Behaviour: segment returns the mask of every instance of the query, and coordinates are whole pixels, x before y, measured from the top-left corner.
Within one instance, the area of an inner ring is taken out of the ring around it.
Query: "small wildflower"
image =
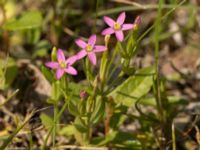
[[[53,61],[45,63],[46,66],[52,69],[56,69],[56,79],[60,79],[64,74],[65,73],[71,74],[72,75],[76,75],[77,73],[76,69],[71,66],[77,59],[76,60],[76,56],[72,56],[67,59],[66,60],[63,52],[61,49],[58,49],[57,54],[57,61]]]
[[[96,57],[95,53],[98,52],[102,52],[106,50],[107,50],[106,46],[100,45],[95,45],[96,43],[96,35],[91,35],[88,40],[88,43],[87,43],[80,39],[78,39],[74,42],[81,48],[83,49],[81,51],[76,54],[78,55],[76,55],[78,59],[80,59],[86,56],[87,55],[90,61],[93,65],[96,65]]]
[[[105,17],[103,18],[105,22],[109,27],[110,28],[107,28],[102,31],[102,35],[110,35],[115,33],[117,40],[121,42],[122,40],[123,42],[124,36],[123,31],[133,29],[133,24],[124,24],[125,19],[126,15],[125,12],[122,12],[117,19],[117,21],[115,21],[111,18],[107,16],[103,16]]]

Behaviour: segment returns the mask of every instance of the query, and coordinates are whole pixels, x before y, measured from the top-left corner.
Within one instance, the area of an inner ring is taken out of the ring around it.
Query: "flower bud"
[[[85,90],[81,90],[79,95],[80,95],[81,100],[85,100],[88,96],[88,94]]]
[[[105,46],[108,47],[108,44],[110,39],[110,35],[105,35],[104,42],[105,40]]]
[[[51,54],[51,59],[52,61],[56,61],[57,59],[57,48],[55,47],[53,47]]]
[[[139,25],[141,22],[141,17],[139,16],[137,16],[134,22],[133,27],[134,30],[137,30]]]

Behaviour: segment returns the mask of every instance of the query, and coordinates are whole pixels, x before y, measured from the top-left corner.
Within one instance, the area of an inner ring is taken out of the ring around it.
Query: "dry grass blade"
[[[0,102],[0,107],[1,107],[5,104],[14,96],[19,92],[19,89],[16,90],[6,99],[1,103]]]
[[[28,122],[34,114],[36,112],[34,111],[33,111],[28,114],[27,115],[24,120],[22,124],[18,127],[17,128],[4,142],[0,148],[2,150],[6,148],[12,140],[20,131]]]
[[[142,5],[136,2],[134,2],[127,0],[113,0],[111,1],[125,4],[127,4],[131,5],[145,9],[145,6]]]
[[[108,150],[108,148],[104,147],[91,147],[87,146],[89,147],[83,146],[69,145],[62,145],[64,146],[60,146],[56,149],[70,149],[74,150],[72,149],[81,150]]]
[[[172,124],[172,144],[173,150],[176,150],[176,139],[175,130],[175,126],[173,122]]]

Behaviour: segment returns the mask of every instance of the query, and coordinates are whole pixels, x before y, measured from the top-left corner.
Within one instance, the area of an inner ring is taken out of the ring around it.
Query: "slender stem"
[[[173,150],[176,150],[176,142],[175,131],[175,127],[173,121],[172,123],[172,144]]]
[[[29,149],[32,150],[33,150],[33,144],[34,146],[32,135],[32,131],[30,135],[29,133]]]
[[[0,25],[3,25],[6,21],[7,20],[5,7],[4,6],[4,2],[0,4],[0,9],[2,13],[2,18],[3,16],[2,22],[0,22]]]
[[[57,123],[58,121],[57,116],[58,108],[56,107],[58,107],[56,103],[54,106],[54,120],[53,118],[54,122],[53,127],[52,138],[53,144],[53,148],[55,148],[56,135]]]
[[[42,146],[41,150],[45,150],[46,149],[46,145],[49,138],[53,130],[53,126],[52,126],[49,131],[46,137]]]
[[[86,139],[89,143],[92,135],[92,128],[90,120],[92,113],[95,109],[96,99],[97,85],[97,83],[95,83],[95,86],[93,90],[93,93],[90,99],[89,100],[89,108],[88,112],[89,114],[87,124],[88,126],[87,139]],[[97,82],[97,78],[96,78],[94,82]]]
[[[95,13],[95,21],[94,28],[94,32],[96,32],[97,20],[98,14],[99,0],[96,0],[96,4]]]
[[[53,131],[54,127],[54,124],[49,130],[49,131],[45,139],[41,149],[44,150],[46,149],[46,145],[49,138]],[[68,103],[67,100],[66,100],[63,106],[59,112],[57,114],[55,119],[56,121],[59,120],[60,117],[66,108]]]
[[[105,128],[105,135],[107,135],[109,133],[110,129],[110,121],[113,114],[113,99],[111,98],[109,98],[107,103],[106,104],[106,116],[104,124]]]
[[[160,86],[160,82],[159,67],[159,47],[160,49],[159,44],[159,38],[161,30],[160,25],[161,21],[162,9],[163,0],[159,0],[159,4],[158,15],[156,22],[155,30],[155,34],[154,38],[155,42],[155,63],[156,79],[156,92],[155,90],[156,94],[157,106],[159,114],[160,114],[160,119],[163,120],[162,102],[161,101]]]
[[[154,54],[155,60],[155,69],[156,73],[155,86],[155,93],[157,108],[158,113],[161,124],[161,137],[165,136],[164,135],[164,130],[165,118],[163,110],[163,104],[161,99],[160,82],[159,65],[159,51],[160,47],[159,42],[161,41],[159,41],[161,30],[161,28],[160,23],[161,25],[162,10],[163,0],[159,0],[159,5],[158,14],[155,25],[155,34],[154,38],[155,42],[155,56]],[[165,145],[162,141],[160,149],[164,149]]]

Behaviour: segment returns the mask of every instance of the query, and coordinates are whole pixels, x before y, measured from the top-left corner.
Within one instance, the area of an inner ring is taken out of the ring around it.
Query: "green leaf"
[[[103,116],[105,112],[105,100],[101,99],[101,97],[97,97],[96,102],[95,109],[91,116],[91,120],[92,124],[94,124],[98,123],[98,122]]]
[[[118,112],[120,113],[114,113],[111,119],[110,123],[110,127],[113,129],[118,129],[124,122],[127,118],[127,115],[123,115],[122,112]]]
[[[105,144],[111,143],[113,146],[114,147],[121,150],[121,149],[136,150],[141,150],[142,148],[141,143],[137,140],[136,139],[133,134],[124,132],[112,131],[113,132],[109,133],[104,137],[105,136],[94,138],[92,139],[91,143],[95,145],[102,146],[107,145]]]
[[[83,118],[79,117],[76,117],[75,122],[74,120],[74,125],[77,130],[82,133],[86,133],[88,130],[88,126],[85,125]]]
[[[59,131],[60,136],[61,135],[72,136],[74,133],[75,135],[75,127],[72,125],[68,125],[64,127]]]
[[[41,118],[42,123],[45,127],[46,129],[50,129],[53,125],[53,119],[49,116],[43,113],[40,115],[40,120]]]
[[[134,53],[136,49],[136,45],[134,44],[136,44],[136,40],[133,35],[133,30],[130,34],[129,39],[128,39],[126,48],[129,55],[129,56],[133,56],[132,55],[130,55]]]
[[[42,24],[42,17],[41,12],[37,11],[31,11],[27,12],[24,12],[20,17],[16,19],[17,18],[13,18],[9,21],[5,23],[3,27],[4,29],[13,31],[20,30],[36,28],[41,26]]]
[[[81,83],[78,84],[73,82],[69,82],[68,85],[70,94],[72,95],[68,102],[68,109],[71,114],[75,116],[80,116],[81,109],[80,108],[83,103],[82,104],[81,99],[79,95],[80,95],[80,91],[83,90],[87,92],[87,93],[91,93],[91,89],[90,91],[88,87],[89,87],[89,86],[81,84]]]
[[[53,104],[57,104],[60,99],[61,95],[62,95],[62,91],[60,87],[62,87],[60,85],[60,81],[56,80],[58,81],[53,82],[52,85],[52,90],[51,95],[47,101],[48,103]]]
[[[117,135],[117,131],[113,131],[109,133],[104,137],[105,136],[94,138],[92,139],[91,143],[95,145],[101,146],[106,145],[106,144],[111,142],[116,136]]]
[[[106,71],[108,66],[107,63],[108,65],[108,58],[107,60],[108,55],[107,57],[108,53],[106,52],[104,53],[103,54],[103,55],[101,59],[100,71],[99,72],[101,81],[104,81],[105,80],[104,77]]]
[[[133,134],[125,132],[117,132],[117,133],[115,137],[111,143],[114,144],[112,145],[118,149],[122,149],[137,150],[142,150],[142,146],[140,142],[135,138]]]
[[[144,68],[138,71],[137,72],[135,75],[131,76],[120,85],[107,96],[112,96],[116,103],[121,103],[126,106],[130,107],[131,106],[138,100],[143,96],[149,92],[153,84],[153,77],[155,70],[154,72],[154,67],[146,67],[148,68]]]
[[[186,100],[178,96],[169,96],[167,97],[169,104],[174,104],[172,105],[179,104],[181,105],[188,104]],[[156,102],[155,98],[151,96],[148,96],[143,98],[138,102],[141,104],[147,105],[156,106]]]
[[[34,45],[38,43],[41,36],[41,29],[39,28],[35,28],[28,30],[26,33],[26,39],[28,43]]]
[[[72,93],[73,91],[73,94],[77,97],[79,97],[80,91],[84,90],[85,91],[88,93],[91,93],[92,95],[92,91],[93,90],[89,89],[89,85],[87,84],[83,85],[85,84],[77,83],[79,84],[72,82],[67,83],[69,84],[69,88]]]
[[[73,98],[74,97],[70,98],[70,100],[68,102],[68,109],[71,114],[75,116],[79,116],[80,115],[78,109],[77,105],[78,107],[80,100],[81,99]]]
[[[119,50],[120,54],[122,58],[127,58],[127,53],[125,48],[124,47],[123,45],[122,47],[122,43],[118,42],[116,45]]]
[[[55,79],[53,75],[46,67],[42,66],[41,69],[42,72],[46,79],[51,83],[52,83],[56,80]]]
[[[9,87],[12,83],[14,80],[16,76],[18,71],[17,68],[16,61],[15,63],[14,59],[8,58],[8,60],[6,63],[5,60],[1,59],[0,60],[0,71],[1,69],[0,74],[0,89],[4,89]],[[5,75],[4,73],[5,71]]]
[[[94,80],[94,77],[91,64],[90,63],[89,59],[85,59],[85,62],[83,68],[84,71],[87,79],[90,80]]]
[[[77,142],[81,144],[81,145],[85,145],[87,143],[88,145],[88,142],[85,138],[88,131],[88,126],[85,125],[84,120],[80,117],[76,117],[73,124],[74,125],[75,133],[74,131],[74,136]]]
[[[74,136],[76,140],[76,141],[82,145],[87,145],[88,143],[89,142],[85,140],[85,138],[89,128],[87,127],[89,126],[86,126],[83,119],[79,117],[76,117],[74,122],[73,124],[75,128],[75,131]]]
[[[52,99],[53,99],[57,101],[58,101],[61,95],[60,84],[60,83],[61,82],[57,81],[53,83],[52,88]]]
[[[167,97],[170,104],[184,105],[188,104],[188,101],[185,99],[181,97],[177,96],[169,96]]]

